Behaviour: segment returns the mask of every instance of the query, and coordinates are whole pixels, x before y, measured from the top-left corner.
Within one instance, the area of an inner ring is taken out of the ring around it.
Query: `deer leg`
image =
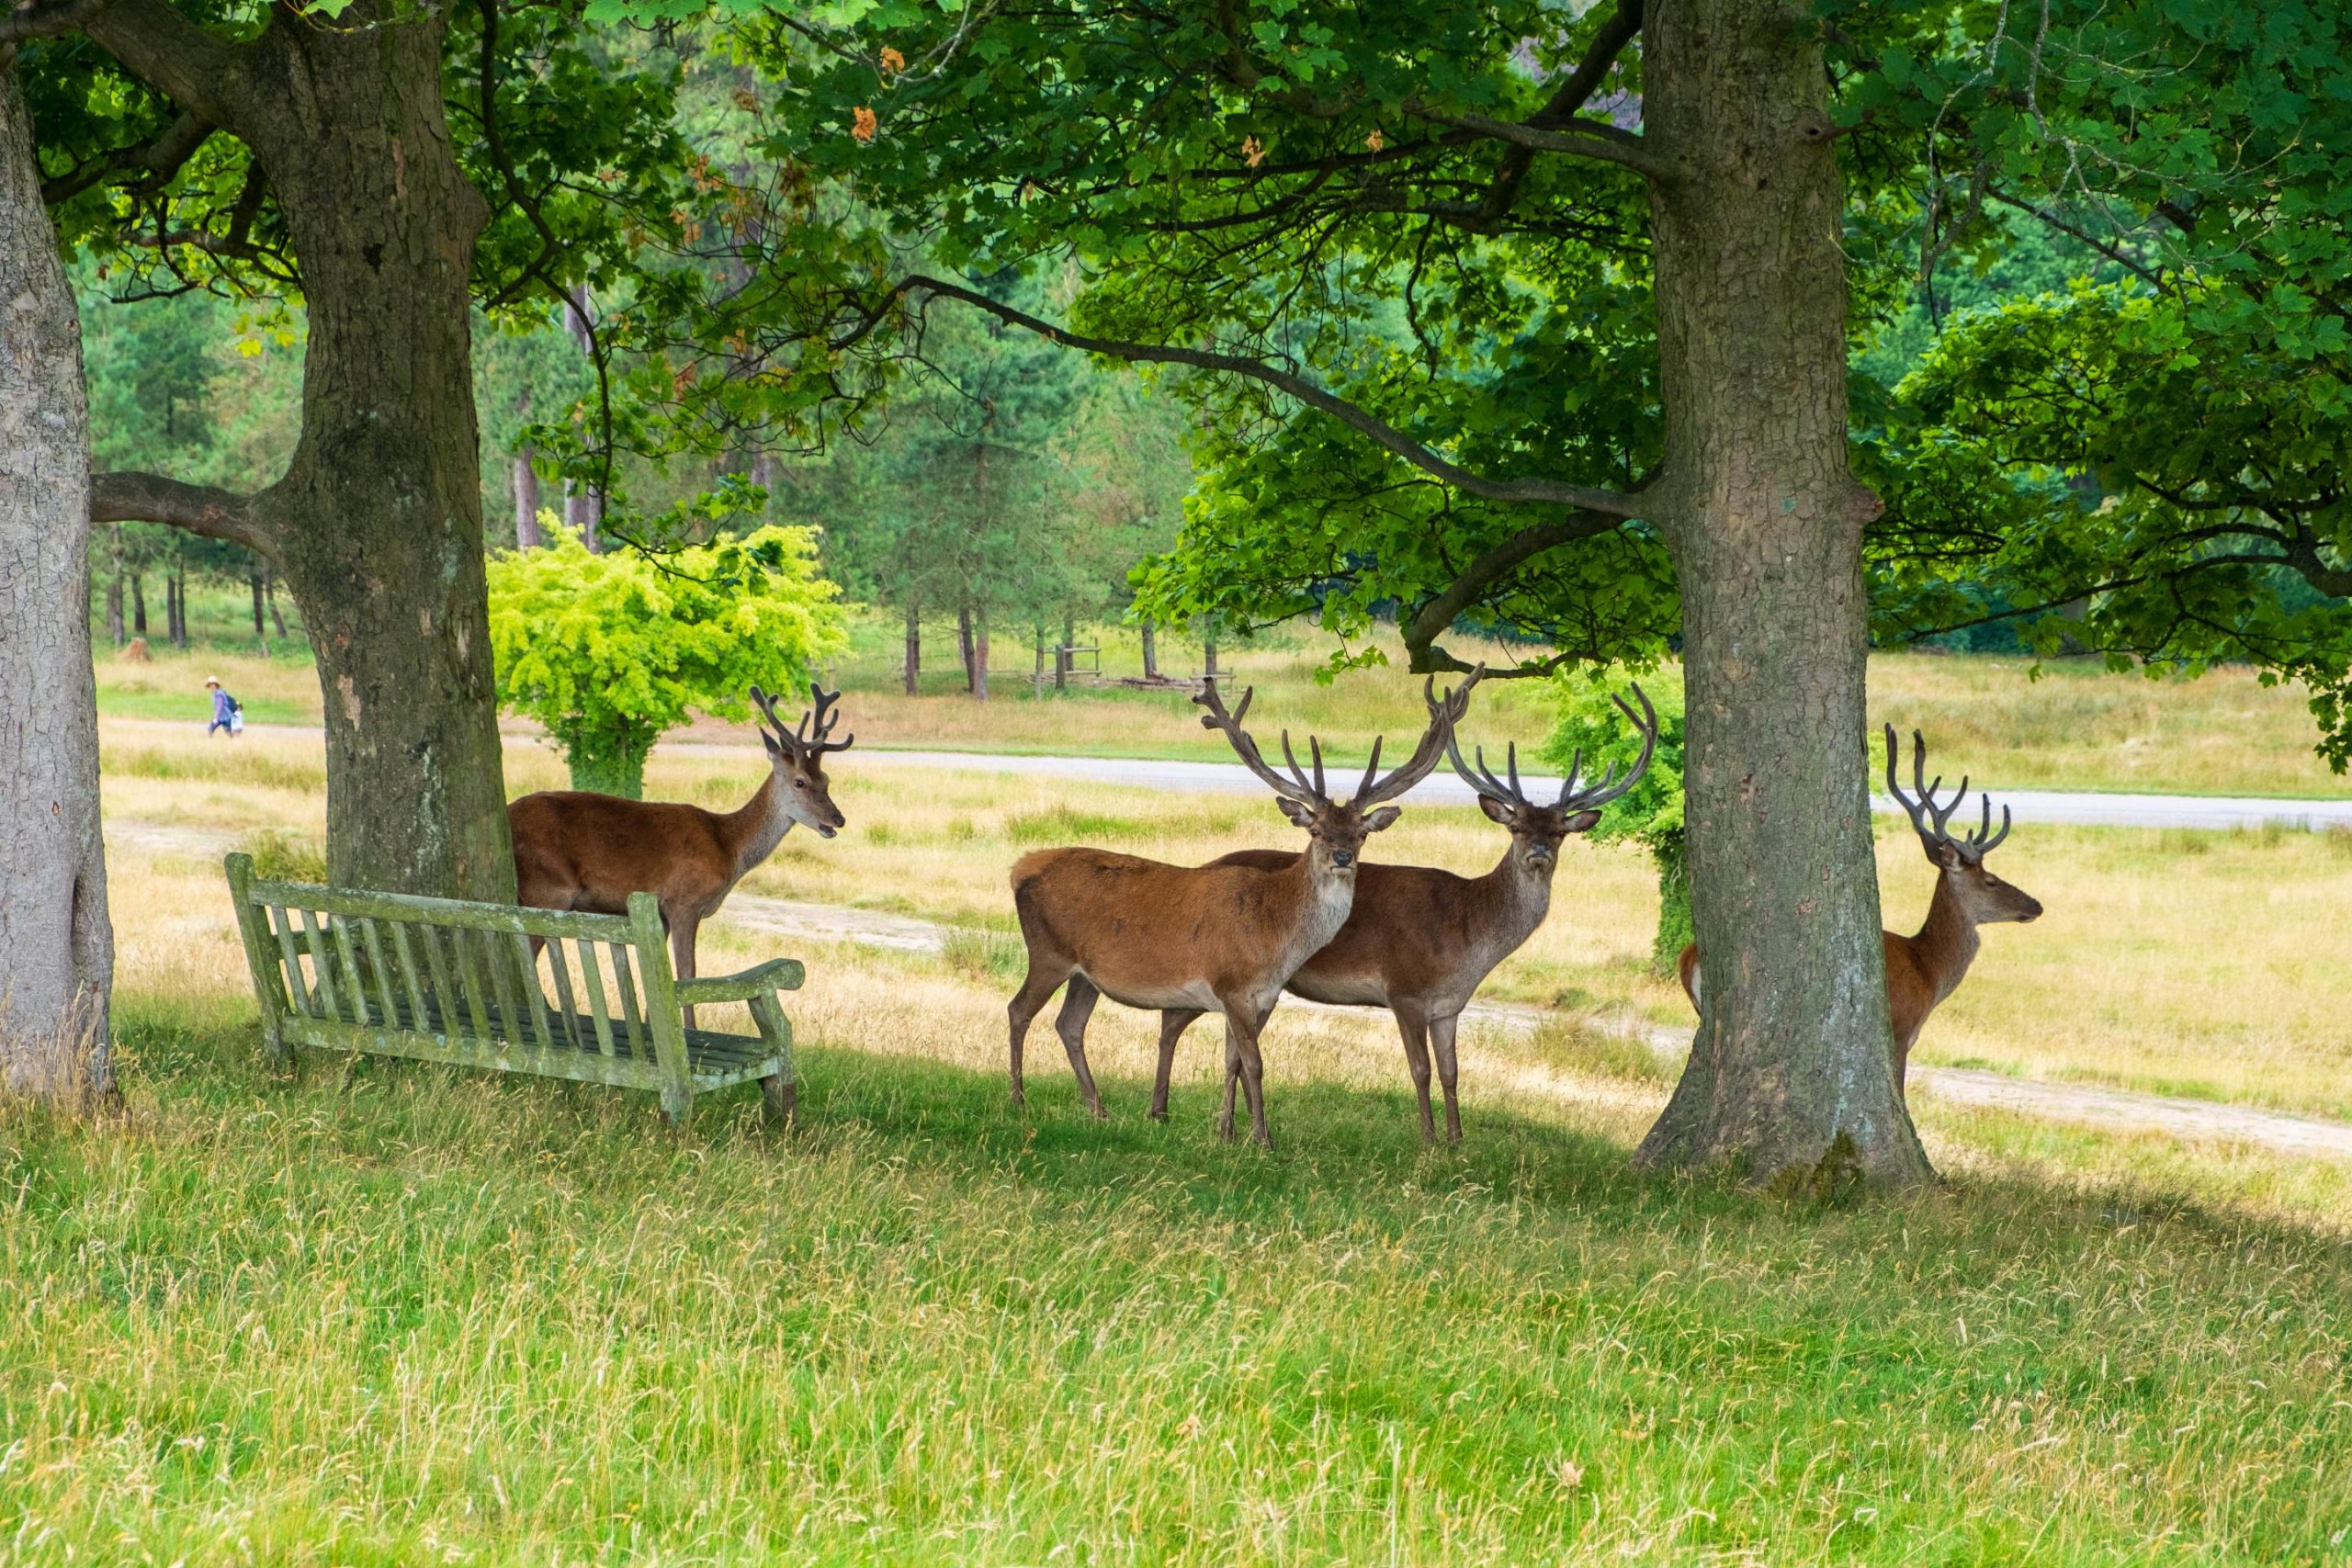
[[[1429,1050],[1429,1024],[1419,1008],[1400,1006],[1394,1010],[1417,1096],[1421,1134],[1425,1144],[1434,1144],[1436,1137],[1430,1100],[1430,1063]]]
[[[1253,1141],[1270,1152],[1273,1147],[1265,1115],[1262,1079],[1262,1063],[1259,1047],[1259,1031],[1262,1021],[1239,998],[1228,1004],[1227,1016],[1230,1041],[1229,1066],[1238,1065],[1241,1089],[1247,1100],[1251,1121]]]
[[[1457,1097],[1458,1063],[1455,1046],[1458,1014],[1430,1020],[1429,1030],[1442,1087],[1447,1123],[1446,1136],[1448,1144],[1458,1144],[1463,1140]],[[1424,1103],[1424,1120],[1428,1113]]]
[[[1082,975],[1072,975],[1054,1028],[1063,1043],[1084,1099],[1091,1113],[1098,1119],[1107,1119],[1107,1112],[1101,1100],[1084,1051],[1084,1032],[1101,991]]]
[[[1240,1078],[1240,1058],[1236,1038],[1236,1025],[1230,1014],[1226,1016],[1224,1038],[1226,1067],[1222,1105],[1216,1125],[1217,1134],[1222,1141],[1229,1143],[1234,1140],[1236,1099]]]
[[[1168,1102],[1177,1042],[1193,1021],[1203,1015],[1200,1010],[1185,1009],[1163,1010],[1154,1091],[1149,1111],[1150,1119],[1165,1122],[1168,1118]]]
[[[1068,970],[1058,973],[1039,967],[1034,958],[1023,986],[1009,1004],[1011,1103],[1017,1107],[1024,1102],[1023,1049],[1026,1033],[1035,1016],[1070,974]]]

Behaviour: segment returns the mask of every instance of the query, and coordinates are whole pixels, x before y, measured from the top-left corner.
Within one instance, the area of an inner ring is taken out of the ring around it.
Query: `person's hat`
[[[217,687],[222,685],[217,677],[210,677],[209,676],[204,683],[209,687]]]

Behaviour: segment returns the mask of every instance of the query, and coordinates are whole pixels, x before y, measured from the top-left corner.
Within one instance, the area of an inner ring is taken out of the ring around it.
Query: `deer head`
[[[1631,689],[1642,710],[1638,715],[1622,694],[1611,699],[1643,738],[1641,753],[1622,777],[1613,766],[1597,782],[1580,784],[1581,750],[1577,751],[1555,800],[1547,804],[1529,800],[1516,773],[1515,742],[1506,749],[1506,780],[1498,778],[1484,763],[1482,748],[1475,752],[1475,765],[1461,758],[1457,739],[1449,739],[1449,753],[1455,773],[1477,793],[1483,812],[1511,833],[1513,859],[1530,872],[1547,877],[1555,867],[1559,844],[1570,834],[1588,831],[1601,819],[1600,807],[1628,792],[1644,775],[1652,761],[1660,726],[1653,705],[1636,682]]]
[[[1241,728],[1255,690],[1247,687],[1238,709],[1227,713],[1212,678],[1195,701],[1208,710],[1201,723],[1224,734],[1242,761],[1274,791],[1282,812],[1310,835],[1309,859],[1351,874],[1366,836],[1392,825],[1402,815],[1398,807],[1384,804],[1410,791],[1432,771],[1446,750],[1453,727],[1465,710],[1471,682],[1441,697],[1434,694],[1433,677],[1424,685],[1430,723],[1408,761],[1384,776],[1378,773],[1383,740],[1376,739],[1362,780],[1350,798],[1335,801],[1327,790],[1319,739],[1310,736],[1311,770],[1300,767],[1285,730],[1280,739],[1289,777],[1266,763],[1254,739]]]
[[[840,715],[832,709],[840,692],[829,694],[812,682],[813,708],[806,710],[797,728],[786,725],[776,713],[775,700],[754,684],[749,695],[766,720],[760,732],[771,761],[778,807],[790,820],[808,826],[824,839],[833,838],[846,819],[830,797],[830,782],[821,761],[826,753],[847,750],[854,742],[854,734],[835,742],[829,738]]]
[[[1908,815],[1928,860],[1939,868],[1943,883],[1971,924],[2034,920],[2044,911],[2041,904],[2024,891],[1987,872],[1982,864],[1986,855],[2005,840],[2011,827],[2009,809],[2004,806],[1998,830],[1992,828],[1990,799],[1979,793],[1983,809],[1979,829],[1954,839],[1947,826],[1967,792],[1969,780],[1963,774],[1951,799],[1939,805],[1937,796],[1942,779],[1925,782],[1924,739],[1914,730],[1913,795],[1905,796],[1898,783],[1898,740],[1890,724],[1885,728],[1887,790]]]

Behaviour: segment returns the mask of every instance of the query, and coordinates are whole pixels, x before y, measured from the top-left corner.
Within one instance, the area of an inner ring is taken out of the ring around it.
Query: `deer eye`
[[[808,787],[806,779],[797,778],[793,781],[795,788],[804,790]]]

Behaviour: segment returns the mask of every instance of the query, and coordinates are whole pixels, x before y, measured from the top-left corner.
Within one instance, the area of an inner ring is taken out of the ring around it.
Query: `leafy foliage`
[[[752,682],[785,691],[803,682],[820,661],[847,648],[845,615],[836,587],[818,573],[813,530],[770,525],[719,545],[684,548],[658,562],[634,553],[593,554],[550,513],[542,521],[552,542],[544,549],[497,556],[490,564],[491,625],[502,705],[541,722],[564,751],[576,787],[638,797],[645,759],[662,734],[685,722],[695,708],[734,718],[748,715],[745,693]]]

